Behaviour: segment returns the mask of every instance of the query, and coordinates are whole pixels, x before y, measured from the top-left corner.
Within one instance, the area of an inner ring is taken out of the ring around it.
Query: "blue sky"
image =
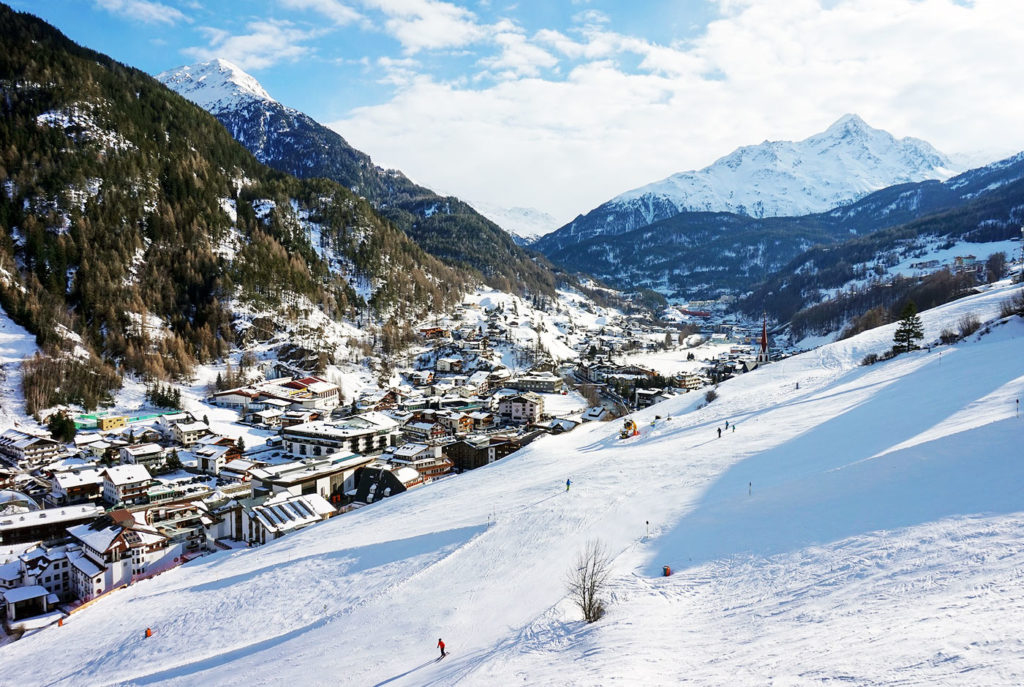
[[[434,189],[497,205],[540,208],[562,223],[619,193],[679,171],[703,167],[738,146],[770,139],[800,139],[822,130],[846,112],[857,112],[870,124],[897,135],[924,138],[943,151],[983,161],[1024,149],[1022,110],[1024,23],[1010,0],[608,0],[217,0],[12,0],[13,7],[40,15],[78,42],[153,74],[184,64],[222,56],[254,75],[273,97],[333,127],[381,164],[396,167]]]

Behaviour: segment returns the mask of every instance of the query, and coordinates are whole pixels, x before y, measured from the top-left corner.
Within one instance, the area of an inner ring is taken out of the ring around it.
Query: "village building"
[[[456,411],[442,411],[435,414],[436,422],[442,425],[445,429],[447,434],[464,434],[473,431],[473,420],[469,415]]]
[[[293,426],[282,429],[281,435],[287,450],[292,456],[297,458],[321,456],[340,452],[367,453],[397,444],[400,433],[399,423],[385,414],[378,412],[370,412],[354,416],[338,422],[317,421]]]
[[[438,359],[435,364],[435,368],[437,372],[450,373],[457,373],[463,370],[464,363],[462,359],[450,357],[444,357]]]
[[[284,412],[280,409],[276,408],[268,408],[260,410],[249,410],[244,414],[243,419],[247,423],[258,426],[272,429],[283,425]]]
[[[447,436],[449,432],[445,425],[435,421],[436,422],[410,422],[404,425],[402,429],[404,436],[411,441],[428,442],[439,440]]]
[[[204,436],[210,432],[207,423],[194,421],[192,422],[175,422],[171,428],[174,441],[183,446],[188,447],[197,442]]]
[[[4,589],[13,589],[21,587],[41,586],[62,602],[72,601],[76,598],[71,573],[71,565],[68,555],[69,545],[64,544],[55,546],[40,545],[23,552],[16,558],[4,564],[0,564],[0,593]]]
[[[111,431],[117,429],[127,427],[127,416],[106,416],[97,418],[96,422],[98,431]]]
[[[239,458],[227,462],[218,468],[218,475],[220,478],[239,482],[249,482],[252,478],[252,471],[261,468],[266,467],[268,463],[261,461],[244,458]]]
[[[14,629],[24,627],[25,620],[46,615],[54,611],[59,603],[57,596],[51,593],[44,586],[35,585],[20,587],[0,592],[3,596],[5,605],[5,624]]]
[[[413,468],[428,482],[448,474],[453,467],[453,463],[444,456],[441,446],[416,443],[409,443],[395,449],[388,462],[396,465]]]
[[[104,509],[96,505],[86,504],[34,510],[18,513],[0,515],[0,544],[7,545],[49,540],[63,536],[67,527],[93,521],[104,513]]]
[[[355,496],[355,503],[369,505],[382,499],[402,493],[425,483],[426,479],[414,468],[402,465],[375,461],[360,470],[357,476],[358,486]]]
[[[274,494],[285,492],[295,495],[317,494],[333,502],[342,501],[347,493],[356,490],[356,470],[374,461],[371,457],[350,453],[338,453],[328,457],[312,458],[276,465],[270,465],[250,470],[251,481],[254,491],[264,490]]]
[[[228,446],[213,444],[203,444],[194,446],[191,453],[197,457],[197,468],[203,472],[214,475],[218,475],[234,455],[238,454],[237,448],[233,451],[233,446]]]
[[[147,575],[173,567],[181,562],[182,546],[171,546],[167,538],[151,527],[138,522],[130,511],[118,510],[88,525],[79,525],[67,529],[68,534],[81,545],[81,555],[71,559],[76,596],[83,599],[88,599],[117,587],[130,583],[139,576]]]
[[[281,493],[269,499],[262,504],[243,511],[243,527],[245,528],[247,541],[256,544],[263,544],[332,517],[337,511],[328,501],[318,494],[297,495],[285,493]]]
[[[113,505],[121,503],[130,504],[142,501],[145,497],[145,493],[152,480],[149,472],[144,465],[122,465],[106,468],[103,472],[103,485],[102,489],[103,499],[106,503]]]
[[[495,421],[495,417],[494,413],[488,411],[478,410],[467,413],[472,422],[473,431],[479,431],[487,429],[493,426]]]
[[[431,384],[434,379],[434,372],[431,370],[423,370],[419,371],[413,371],[408,374],[411,383],[417,386],[423,386]]]
[[[101,468],[91,467],[70,471],[55,472],[51,478],[51,490],[47,500],[51,506],[60,506],[84,503],[97,500],[101,497],[102,493],[103,474]]]
[[[160,433],[163,439],[167,441],[174,440],[174,425],[177,423],[191,423],[196,422],[196,418],[190,412],[184,412],[168,413],[163,415],[156,421],[156,428]]]
[[[563,387],[563,380],[558,376],[548,372],[536,373],[523,376],[509,382],[504,386],[521,391],[528,391],[546,393],[560,393]]]
[[[544,403],[543,398],[532,392],[512,395],[503,397],[499,402],[499,414],[504,422],[520,425],[538,422],[543,414]]]
[[[165,449],[160,445],[153,443],[142,444],[127,446],[120,448],[119,453],[122,464],[127,464],[144,465],[149,471],[162,466],[165,461]]]
[[[19,467],[27,467],[36,466],[49,461],[62,452],[64,448],[63,444],[50,438],[29,433],[13,428],[9,428],[0,435],[0,455],[7,459],[8,464]]]

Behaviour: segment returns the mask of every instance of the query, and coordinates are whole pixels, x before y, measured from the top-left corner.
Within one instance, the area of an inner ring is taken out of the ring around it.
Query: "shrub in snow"
[[[965,338],[976,332],[981,326],[981,322],[977,315],[973,313],[967,313],[960,318],[958,324],[960,337]]]
[[[587,623],[597,622],[605,613],[604,602],[600,597],[606,587],[610,573],[610,559],[603,544],[597,540],[590,540],[578,555],[574,565],[569,569],[567,584],[570,598],[582,612]]]
[[[1002,302],[1001,307],[1001,316],[1005,318],[1017,315],[1024,317],[1024,290],[1020,290],[1013,296]]]

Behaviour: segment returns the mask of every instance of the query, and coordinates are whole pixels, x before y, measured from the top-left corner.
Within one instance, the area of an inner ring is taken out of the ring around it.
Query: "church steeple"
[[[761,364],[770,362],[769,355],[767,329],[767,325],[766,312],[763,315],[763,325],[759,351],[756,358],[756,363]]]

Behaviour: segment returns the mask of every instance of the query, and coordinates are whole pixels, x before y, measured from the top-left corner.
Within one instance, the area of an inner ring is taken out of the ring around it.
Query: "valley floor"
[[[858,366],[864,354],[888,349],[895,324],[771,365],[720,385],[719,399],[702,408],[703,394],[690,394],[636,414],[641,436],[619,441],[617,424],[586,424],[570,434],[541,439],[508,459],[313,527],[260,549],[217,553],[125,589],[52,628],[0,649],[0,685],[267,685],[292,684],[399,685],[820,684],[1018,685],[1024,682],[1024,493],[1024,419],[1015,416],[1015,400],[1024,395],[1024,324],[1017,318],[958,345],[917,352],[869,367]],[[597,538],[614,556],[607,617],[585,626],[565,595],[565,573],[586,541]],[[968,311],[990,320],[1010,291],[1004,288],[923,313],[928,341]],[[435,663],[437,637],[443,637],[452,655]]]

